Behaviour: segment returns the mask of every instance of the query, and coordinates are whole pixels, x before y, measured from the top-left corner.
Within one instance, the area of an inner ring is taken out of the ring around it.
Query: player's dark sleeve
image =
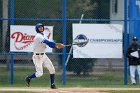
[[[130,55],[131,51],[131,46],[129,46],[127,50],[126,56],[129,58],[130,58],[134,57]]]
[[[44,43],[50,47],[52,48],[56,48],[56,43],[51,41],[49,41],[45,39],[41,42]]]

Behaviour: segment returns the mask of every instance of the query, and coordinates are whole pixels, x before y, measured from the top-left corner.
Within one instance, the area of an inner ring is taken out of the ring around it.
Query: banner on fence
[[[11,25],[10,28],[10,51],[13,52],[33,52],[33,41],[35,37],[36,33],[37,34],[35,30],[35,26],[18,25]],[[44,26],[44,35],[47,40],[47,36],[50,35],[49,38],[49,40],[52,40],[53,38],[53,26]],[[46,52],[52,52],[52,49],[48,47],[47,46]]]
[[[88,40],[88,43],[83,45],[73,45],[73,57],[76,58],[122,58],[122,42],[123,26],[120,24],[73,24],[73,40],[76,41],[80,42],[83,41]]]

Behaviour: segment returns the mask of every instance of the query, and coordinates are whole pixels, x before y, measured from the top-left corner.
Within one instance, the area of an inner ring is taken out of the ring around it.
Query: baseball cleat
[[[28,76],[24,79],[26,79],[26,86],[29,87],[30,87],[30,82],[31,80]]]
[[[56,84],[51,84],[51,89],[56,89],[58,88],[54,85]]]

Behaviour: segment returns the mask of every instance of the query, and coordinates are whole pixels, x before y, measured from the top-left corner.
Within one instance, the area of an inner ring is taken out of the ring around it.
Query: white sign
[[[136,52],[132,52],[130,55],[134,57],[139,58],[139,56],[138,51],[134,51]]]
[[[120,24],[73,24],[73,40],[79,41],[79,42],[87,40],[90,41],[86,44],[82,45],[73,45],[73,57],[76,58],[122,58],[122,42],[123,26]]]
[[[37,33],[35,30],[35,26],[31,26],[19,25],[11,25],[10,28],[10,51],[15,52],[33,52],[33,41],[35,37],[35,36]],[[47,38],[50,40],[52,40],[53,36],[53,26],[44,26],[44,34],[46,37]],[[47,47],[46,53],[47,52],[52,52],[52,48]]]

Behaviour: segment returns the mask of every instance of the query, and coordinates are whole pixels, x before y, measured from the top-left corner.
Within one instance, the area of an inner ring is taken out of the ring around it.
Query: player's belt
[[[35,55],[44,55],[44,53],[35,53]]]

